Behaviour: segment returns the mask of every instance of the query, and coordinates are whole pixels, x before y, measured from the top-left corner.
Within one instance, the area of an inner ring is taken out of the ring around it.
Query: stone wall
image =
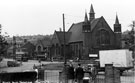
[[[105,67],[105,83],[120,83],[120,74],[119,70],[117,70],[114,66],[113,68],[113,64],[106,64]]]

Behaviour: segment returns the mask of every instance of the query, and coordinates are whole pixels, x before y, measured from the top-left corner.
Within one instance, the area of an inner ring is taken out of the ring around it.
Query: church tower
[[[89,15],[89,19],[90,23],[94,18],[95,20],[95,14],[92,3],[91,6]]]
[[[122,35],[121,28],[121,24],[119,22],[118,16],[116,14],[116,18],[114,26],[114,30],[116,43],[115,47],[119,49],[121,48],[121,33]]]
[[[91,28],[90,23],[87,16],[87,12],[85,12],[85,16],[84,21],[82,26],[83,40],[83,54],[84,58],[88,58],[89,52],[91,41]]]
[[[85,16],[83,24],[83,30],[81,31],[86,32],[90,32],[91,30],[89,20],[88,22],[87,12],[85,12]]]

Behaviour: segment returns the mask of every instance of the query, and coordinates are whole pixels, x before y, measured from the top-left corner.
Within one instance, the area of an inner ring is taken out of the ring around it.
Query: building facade
[[[118,17],[116,14],[116,19],[114,25],[114,30],[111,29],[107,22],[104,18],[103,16],[99,17],[100,18],[95,18],[95,14],[92,4],[91,7],[89,15],[89,20],[86,11],[85,14],[84,21],[78,23],[72,24],[72,25],[67,32],[65,32],[66,50],[66,57],[71,58],[87,59],[89,58],[89,54],[98,54],[99,50],[117,49],[120,49],[121,47],[121,23],[120,25]],[[64,37],[63,39],[64,32],[60,31],[55,31],[55,32],[52,39],[52,48],[53,48],[52,52],[52,56],[58,56],[58,55],[62,56],[64,54],[60,53],[64,51],[63,50],[59,49],[63,47],[63,43],[60,41],[63,41]],[[57,47],[58,45],[58,49]],[[60,34],[62,35],[59,35]]]

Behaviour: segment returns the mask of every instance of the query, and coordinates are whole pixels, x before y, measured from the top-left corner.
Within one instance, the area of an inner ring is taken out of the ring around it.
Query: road
[[[61,62],[53,62],[45,61],[41,61],[41,63],[40,63],[36,60],[30,60],[27,62],[22,62],[22,65],[18,67],[7,67],[7,61],[14,61],[11,59],[5,59],[1,62],[1,66],[2,66],[4,67],[0,67],[0,72],[20,72],[29,70],[33,70],[33,65],[47,64],[52,63],[63,63]]]
[[[22,65],[18,67],[6,67],[6,63],[8,60],[12,60],[10,59],[4,59],[4,60],[2,63],[1,61],[3,68],[0,68],[0,72],[4,72],[2,71],[6,72],[4,71],[9,72],[19,72],[29,70],[33,70],[33,66],[34,64],[37,65],[43,64],[56,63],[63,63],[61,62],[50,62],[42,61],[40,64],[38,61],[34,60],[30,60],[27,62],[22,62]],[[121,83],[135,83],[135,69],[134,71],[132,70],[128,70],[130,71],[125,71],[121,77],[120,80],[121,78]],[[105,74],[101,74],[101,76],[99,77],[101,77]]]

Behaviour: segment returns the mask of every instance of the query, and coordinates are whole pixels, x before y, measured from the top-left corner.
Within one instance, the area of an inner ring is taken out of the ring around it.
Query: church
[[[98,56],[99,50],[120,49],[121,49],[121,33],[122,35],[121,28],[121,23],[120,25],[118,17],[116,14],[116,20],[115,18],[113,29],[115,30],[112,30],[107,22],[104,18],[103,16],[96,18],[95,15],[94,9],[92,3],[91,6],[89,14],[89,18],[88,19],[87,12],[85,12],[84,20],[81,22],[77,23],[73,23],[69,29],[68,31],[64,32],[60,30],[61,31],[55,31],[53,35],[53,37],[51,43],[52,44],[50,49],[51,57],[63,57],[64,37],[65,39],[65,54],[66,58],[71,59],[77,58],[82,59],[88,59],[90,54],[97,54]],[[65,34],[65,38],[64,36]]]

